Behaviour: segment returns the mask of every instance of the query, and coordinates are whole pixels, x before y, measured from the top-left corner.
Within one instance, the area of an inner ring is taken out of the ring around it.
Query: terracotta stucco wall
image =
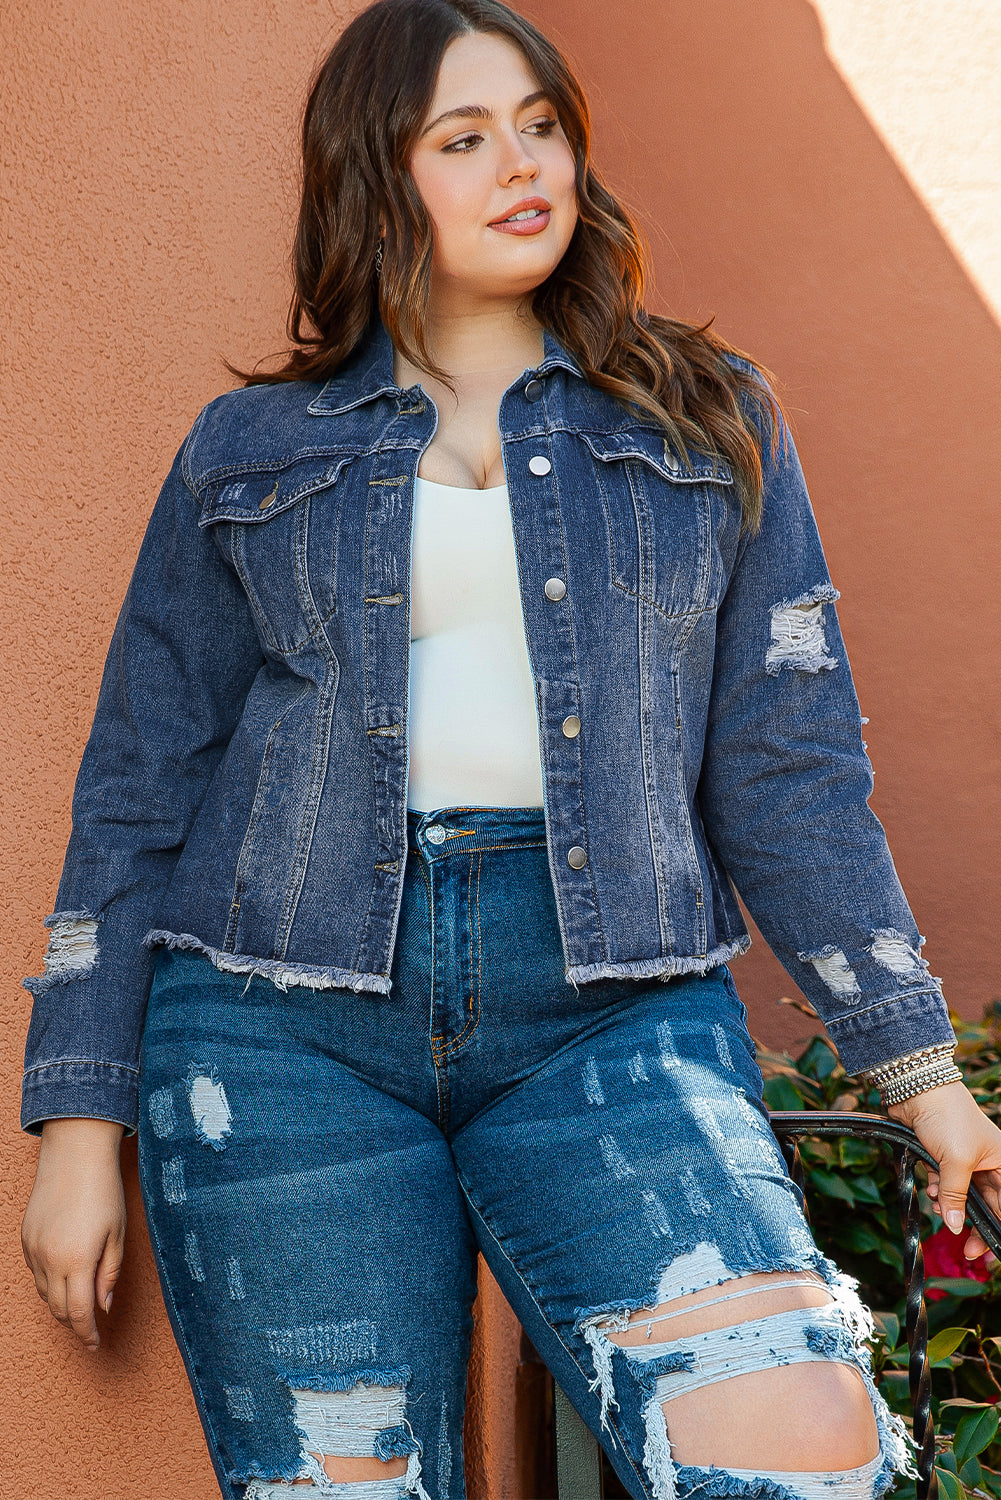
[[[640,0],[605,8],[579,0],[548,0],[529,9],[577,59],[593,94],[600,163],[647,223],[657,263],[656,304],[693,318],[716,312],[721,330],[781,374],[825,537],[877,770],[876,799],[933,961],[956,1008],[975,1013],[998,989],[994,966],[998,769],[997,493],[1001,275],[997,95],[1001,18],[986,0],[958,0],[947,15],[924,1],[722,0],[712,6]],[[21,1264],[16,1235],[36,1148],[17,1133],[16,1099],[28,999],[18,980],[38,968],[68,826],[69,799],[111,629],[159,482],[200,405],[230,384],[218,357],[249,361],[281,346],[299,105],[310,69],[355,8],[292,0],[163,6],[119,0],[29,1],[4,16],[2,61],[5,337],[0,348],[4,461],[5,783],[3,803],[4,1053],[2,1442],[6,1471],[33,1500],[210,1500],[216,1490],[155,1284],[128,1147],[130,1256],[104,1351],[92,1359],[44,1314]],[[514,1443],[516,1331],[494,1294],[480,1308],[489,1332],[476,1353],[471,1495],[519,1496]],[[802,1035],[802,1018],[774,1006],[790,984],[760,946],[735,970],[759,1037],[773,1041]]]

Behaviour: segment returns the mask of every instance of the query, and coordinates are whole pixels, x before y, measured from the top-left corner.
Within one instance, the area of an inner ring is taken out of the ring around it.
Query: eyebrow
[[[443,122],[455,118],[471,118],[485,120],[493,118],[493,111],[482,105],[466,105],[457,107],[443,113],[428,125],[422,133],[422,137],[427,134]],[[546,90],[540,89],[524,97],[517,106],[519,111],[543,100],[549,100],[550,96]]]

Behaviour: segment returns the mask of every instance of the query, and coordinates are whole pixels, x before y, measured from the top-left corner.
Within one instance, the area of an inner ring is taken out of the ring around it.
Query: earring
[[[380,237],[375,254],[375,270],[377,278],[381,276],[383,261],[383,241]]]

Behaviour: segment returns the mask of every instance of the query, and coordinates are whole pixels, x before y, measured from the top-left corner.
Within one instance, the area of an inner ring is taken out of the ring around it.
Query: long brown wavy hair
[[[638,226],[600,179],[590,162],[591,121],[582,86],[555,46],[524,18],[497,0],[377,0],[351,21],[319,68],[309,92],[302,126],[302,193],[293,253],[294,288],[286,326],[292,347],[279,370],[247,372],[227,366],[247,384],[329,378],[361,342],[377,308],[395,345],[416,365],[451,386],[449,374],[434,363],[425,338],[433,252],[433,224],[409,172],[409,157],[431,109],[442,52],[455,37],[470,32],[494,33],[517,45],[553,105],[575,158],[578,219],[570,244],[556,268],[531,296],[532,313],[577,359],[589,383],[654,419],[686,457],[689,447],[720,454],[732,463],[741,488],[745,525],[758,526],[762,492],[761,429],[777,441],[779,407],[754,366],[707,325],[699,326],[646,312],[643,303],[648,248]],[[381,218],[386,222],[381,275],[374,273]],[[747,365],[744,369],[725,357],[736,354]]]

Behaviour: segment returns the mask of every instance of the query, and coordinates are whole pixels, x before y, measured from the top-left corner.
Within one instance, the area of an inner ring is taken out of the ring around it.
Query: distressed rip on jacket
[[[50,1116],[85,1115],[135,1124],[139,1043],[155,944],[200,950],[221,969],[266,976],[276,984],[388,993],[406,857],[411,534],[415,472],[437,426],[437,410],[421,388],[395,385],[391,341],[381,321],[332,380],[239,388],[207,404],[184,440],[156,502],[111,644],[93,725],[75,788],[72,826],[43,976],[24,981],[36,996],[27,1047],[22,1124],[35,1129]],[[498,411],[528,647],[536,687],[548,853],[569,983],[704,972],[749,946],[735,888],[791,977],[813,1002],[850,1072],[954,1035],[878,820],[867,805],[873,782],[831,582],[793,441],[783,425],[776,458],[764,444],[764,522],[756,534],[743,529],[736,477],[717,455],[678,455],[654,423],[589,385],[576,362],[547,330],[543,362],[510,385]],[[571,714],[582,727],[570,738],[561,727]]]

